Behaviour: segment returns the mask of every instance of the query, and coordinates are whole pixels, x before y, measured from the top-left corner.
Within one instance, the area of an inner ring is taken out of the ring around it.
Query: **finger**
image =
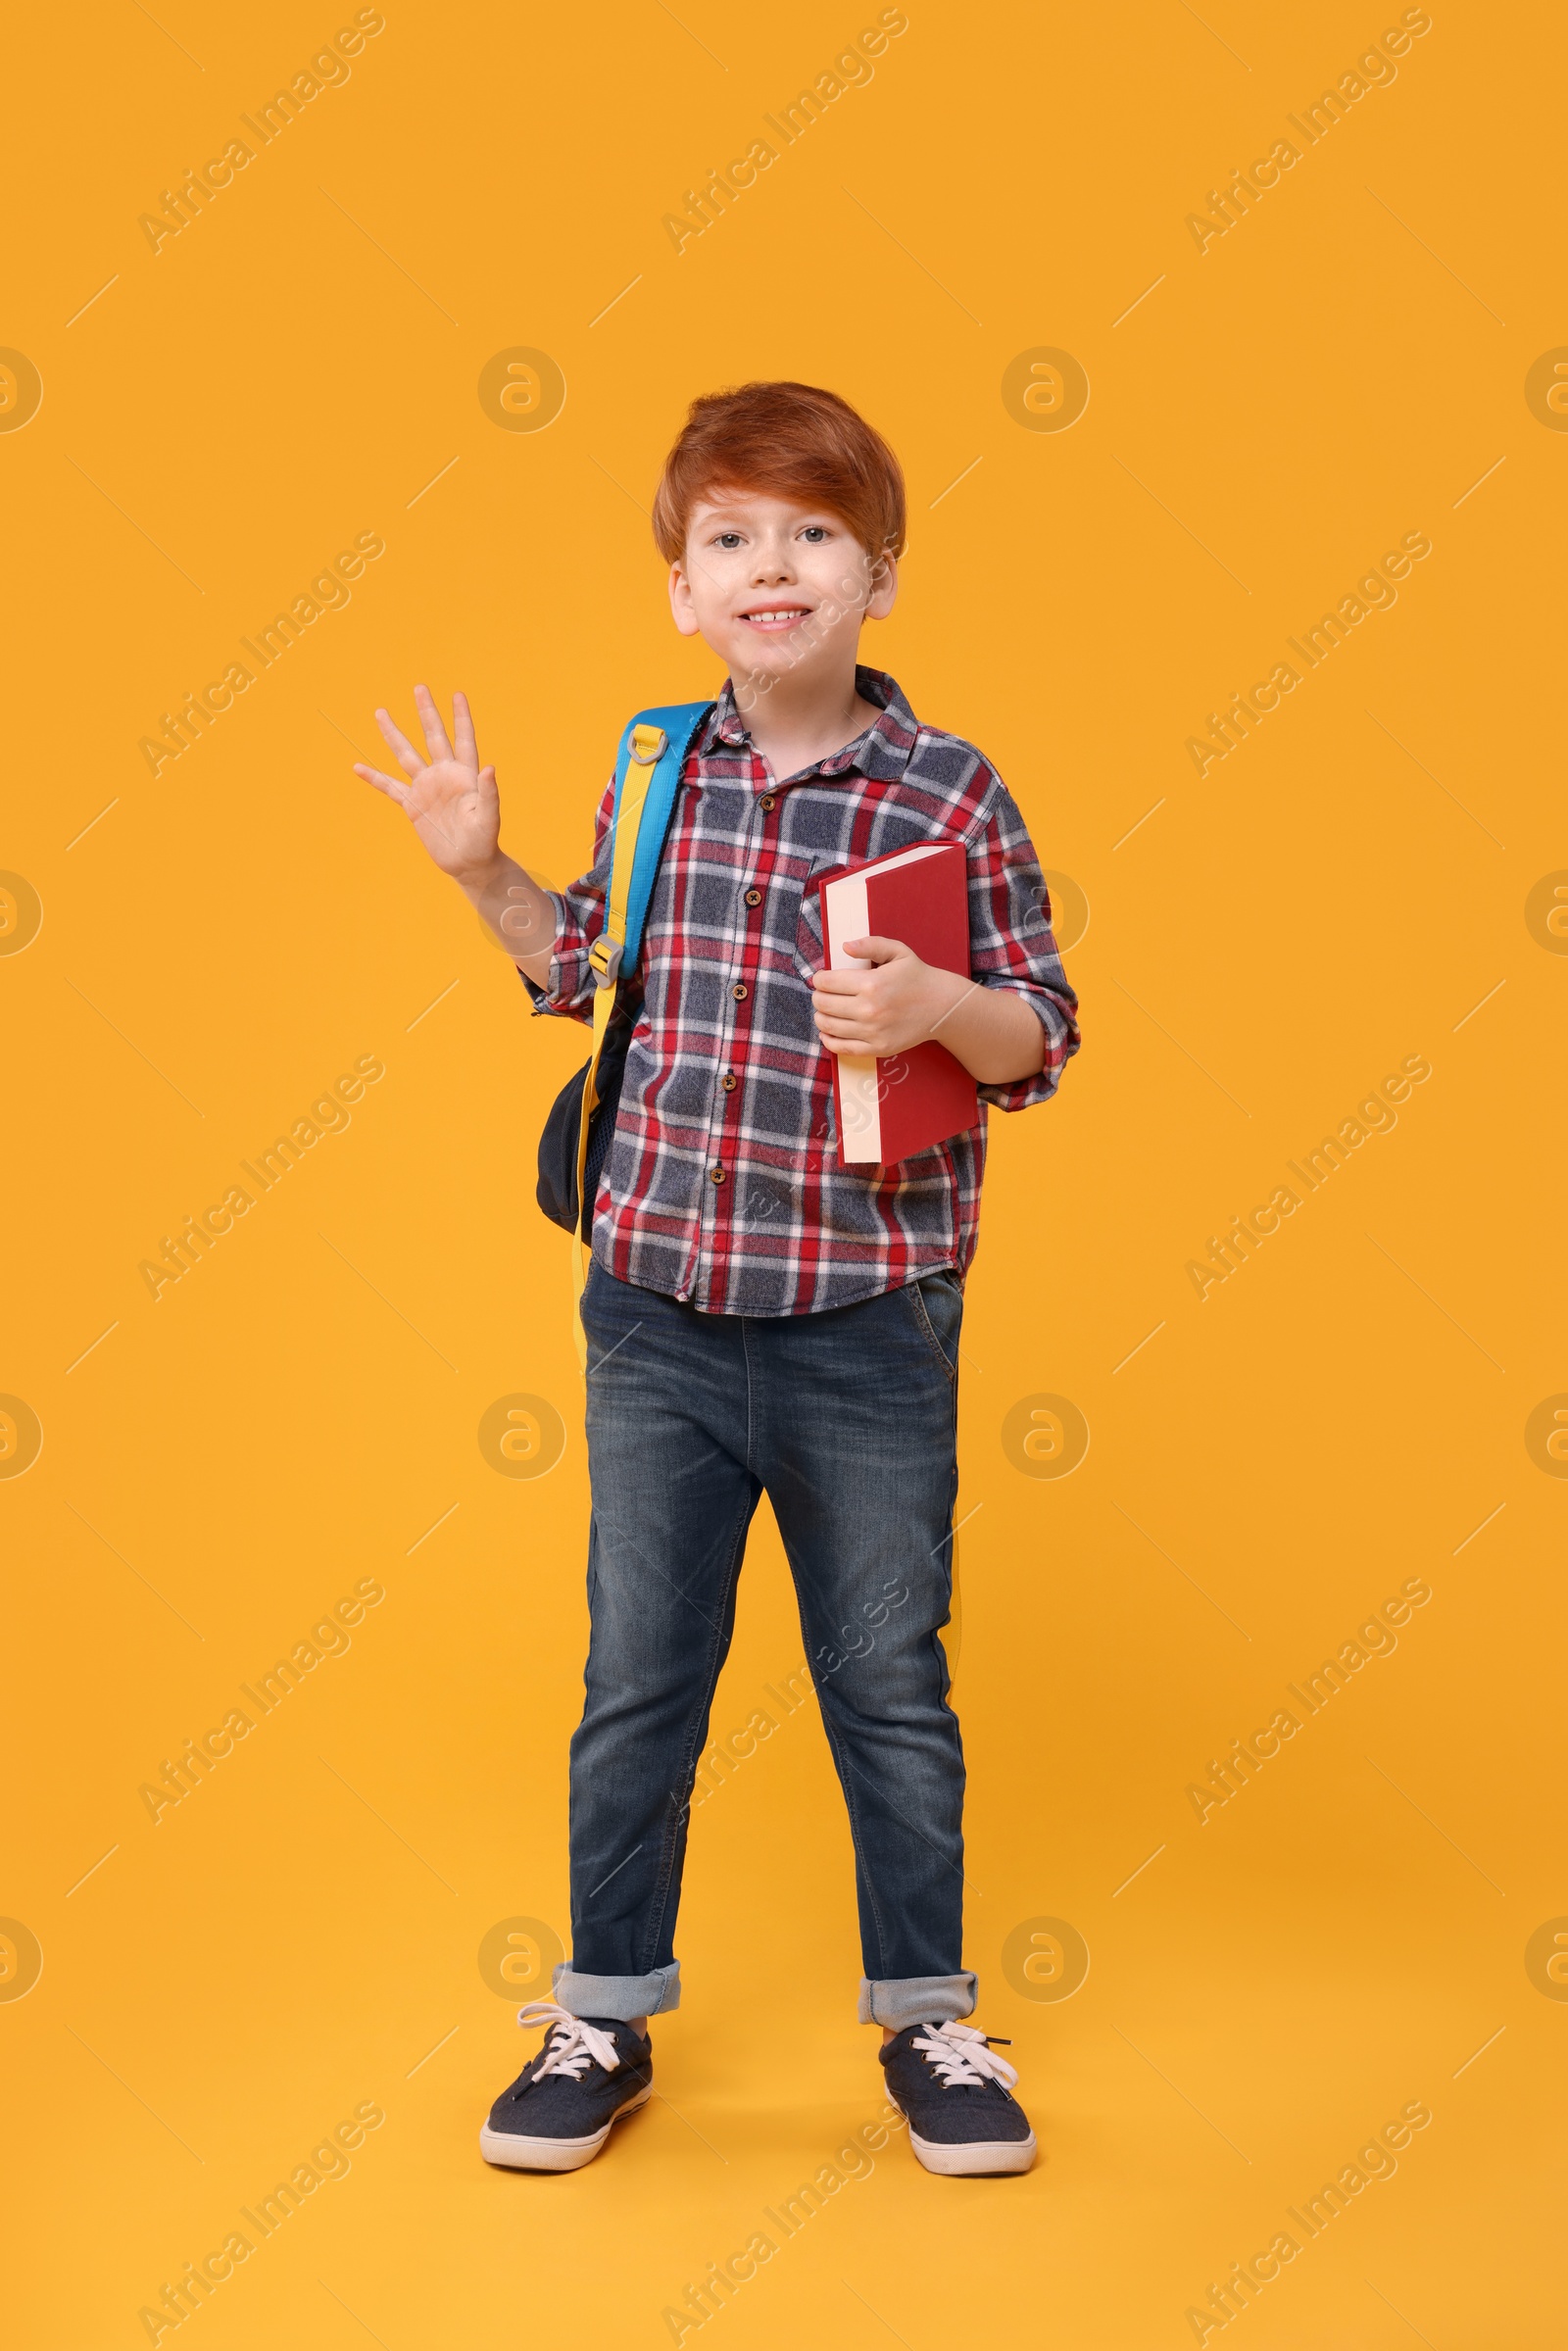
[[[397,726],[386,710],[378,708],[374,713],[378,727],[389,747],[411,780],[416,778],[426,763],[408,739]]]
[[[830,1017],[818,1011],[814,1017],[819,1034],[864,1045],[869,1041],[870,1026],[867,1022],[852,1019]]]
[[[912,951],[902,942],[879,936],[871,936],[844,943],[844,952],[878,964],[911,955]]]
[[[353,770],[357,775],[393,800],[402,808],[407,808],[411,796],[408,786],[367,764],[356,763]]]
[[[430,762],[453,758],[453,753],[444,722],[433,697],[426,686],[419,684],[415,687],[416,702],[418,709]]]
[[[454,731],[456,754],[461,762],[472,769],[476,769],[478,764],[475,734],[469,706],[466,695],[461,692],[454,692]]]
[[[864,987],[867,974],[864,970],[855,972],[823,968],[813,974],[811,984],[814,991],[820,994],[841,997],[855,996]]]

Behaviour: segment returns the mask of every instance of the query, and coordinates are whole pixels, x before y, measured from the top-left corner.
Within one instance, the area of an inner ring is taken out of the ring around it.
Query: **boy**
[[[884,440],[833,393],[783,381],[698,399],[665,465],[653,518],[678,630],[701,636],[730,673],[686,760],[643,935],[640,1006],[595,1216],[587,1289],[591,1639],[583,1718],[570,1747],[572,1946],[548,2001],[521,2012],[549,2037],[480,2132],[486,2158],[514,2168],[575,2169],[652,2090],[648,2018],[679,2003],[673,1937],[691,1790],[730,1633],[746,1530],[766,1491],[790,1560],[827,1737],[851,1816],[864,1965],[858,2015],[883,2027],[881,2061],[922,2165],[945,2174],[1023,2171],[1036,2149],[1008,2066],[969,2025],[977,1984],[961,1960],[962,1754],[939,1632],[949,1619],[958,1336],[984,1161],[985,1122],[897,1166],[841,1164],[832,1128],[831,1054],[895,1056],[937,1031],[993,1105],[1009,1110],[1050,1098],[1079,1037],[1034,852],[1011,797],[972,746],[918,723],[891,676],[856,664],[860,622],[891,612],[906,536],[903,473]],[[438,866],[456,878],[516,961],[539,1013],[591,1018],[590,948],[605,917],[612,791],[600,804],[594,867],[564,894],[546,892],[501,851],[495,769],[480,768],[466,701],[455,696],[455,748],[422,686],[423,759],[381,710],[376,717],[409,781],[356,768],[403,807]],[[930,841],[962,844],[968,857],[971,977],[927,967],[895,939],[852,941],[857,968],[824,971],[812,872]]]

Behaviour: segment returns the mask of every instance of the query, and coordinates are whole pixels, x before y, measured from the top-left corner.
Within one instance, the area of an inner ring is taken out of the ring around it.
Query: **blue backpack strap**
[[[637,838],[618,976],[631,974],[636,968],[650,901],[685,760],[701,725],[715,706],[712,701],[642,710],[627,725],[620,740],[615,766],[616,810],[631,756],[633,731],[638,727],[658,727],[666,738],[649,783]]]

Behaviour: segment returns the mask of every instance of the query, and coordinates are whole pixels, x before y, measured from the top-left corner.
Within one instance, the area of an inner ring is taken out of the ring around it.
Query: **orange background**
[[[663,2313],[880,2108],[873,2034],[853,2023],[858,1966],[848,1836],[812,1708],[797,1709],[697,1814],[680,1939],[688,2004],[656,2027],[662,2095],[588,2174],[559,2180],[488,2174],[474,2133],[525,2048],[476,1953],[503,1921],[565,1932],[565,1743],[579,1706],[586,1493],[564,1240],[532,1205],[535,1136],[582,1042],[528,1019],[512,970],[350,762],[416,679],[467,690],[502,781],[507,846],[556,882],[580,868],[616,731],[635,707],[712,691],[710,658],[672,631],[643,509],[689,396],[754,374],[827,382],[864,408],[907,465],[913,536],[898,613],[866,642],[927,718],[983,746],[1090,916],[1069,956],[1088,1040],[1049,1111],[999,1121],[964,1344],[959,1703],[971,1761],[969,1949],[989,2032],[1011,2034],[1043,2158],[1027,2179],[970,2185],[925,2177],[897,2138],[701,2330],[743,2345],[1159,2347],[1196,2339],[1187,2312],[1412,2100],[1434,2119],[1247,2313],[1252,2351],[1549,2344],[1566,2006],[1534,1937],[1568,1912],[1559,1795],[1561,1467],[1528,1418],[1561,1392],[1560,946],[1530,893],[1568,863],[1551,721],[1564,441],[1526,370],[1568,339],[1556,258],[1561,24],[1441,5],[1386,81],[1201,254],[1185,220],[1399,18],[1355,10],[968,8],[935,0],[715,223],[677,254],[662,222],[879,13],[621,1],[588,15],[398,2],[331,87],[155,254],[137,220],[322,48],[331,15],[164,1],[9,32],[12,257],[0,341],[37,367],[43,405],[1,440],[12,700],[1,865],[32,887],[0,941],[12,1147],[2,1389],[38,1416],[42,1453],[0,1487],[8,1574],[7,1916],[22,1927],[0,1950],[11,2110],[4,2193],[28,2251],[6,2286],[10,2336],[45,2351],[146,2341],[137,2314],[363,2103],[386,2121],[192,2319],[208,2347],[670,2341]],[[1433,553],[1241,746],[1200,777],[1184,744],[1411,530]],[[1410,1578],[1434,1596],[1234,1800],[1200,1824],[1187,1788]],[[1199,1301],[1187,1265],[1410,1054],[1433,1074],[1241,1270]],[[386,1072],[199,1266],[153,1301],[137,1267],[365,1054]],[[385,555],[156,778],[137,744],[364,531]],[[386,1596],[186,1800],[152,1822],[137,1790],[367,1579]],[[802,1656],[777,1538],[760,1521],[714,1733],[742,1726]],[[475,391],[488,361],[524,346],[556,361],[567,398],[545,431],[502,430]],[[1024,430],[1002,378],[1042,346],[1071,354],[1092,389],[1070,430]],[[565,1452],[546,1477],[499,1476],[478,1424],[519,1394],[560,1413]],[[1092,1441],[1070,1477],[1022,1475],[1003,1423],[1042,1394],[1071,1401]],[[1088,1980],[1023,1975],[1004,1947],[1054,1918],[1084,1938]]]

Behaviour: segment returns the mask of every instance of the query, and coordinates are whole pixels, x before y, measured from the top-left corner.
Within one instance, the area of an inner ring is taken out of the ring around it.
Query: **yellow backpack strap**
[[[590,1208],[584,1198],[590,1118],[599,1101],[596,1078],[601,1053],[616,1001],[638,839],[655,767],[669,745],[663,728],[640,721],[630,728],[627,764],[616,795],[611,878],[603,929],[590,950],[588,958],[597,978],[591,1056],[584,1077],[577,1151],[577,1220],[572,1239],[573,1296],[573,1331],[579,1365],[586,1377],[586,1338],[581,1321],[580,1302],[590,1260],[590,1248],[582,1230]]]

